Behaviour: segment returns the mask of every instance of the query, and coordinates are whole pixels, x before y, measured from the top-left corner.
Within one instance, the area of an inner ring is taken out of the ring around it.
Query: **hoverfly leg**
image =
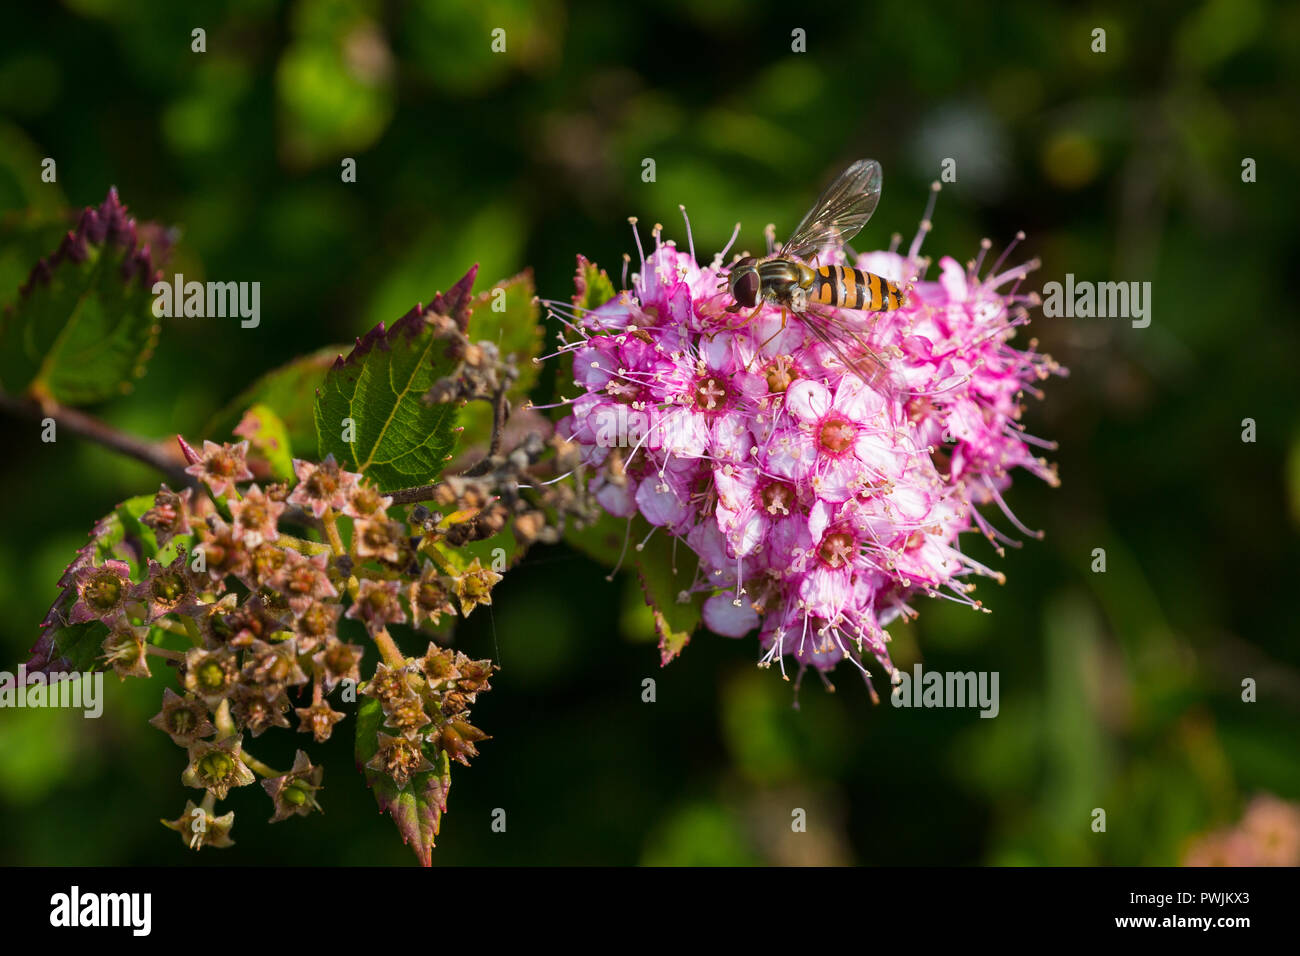
[[[757,346],[754,356],[746,366],[746,371],[749,371],[749,365],[759,358],[765,346],[773,340],[785,330],[787,322],[787,309],[783,306],[781,310],[781,320],[780,327],[770,336]]]
[[[745,328],[751,322],[755,319],[766,303],[767,302],[760,301],[753,311],[742,322],[737,325],[727,327],[727,331],[735,332]],[[782,327],[784,327],[785,320],[783,308],[782,313]],[[746,372],[750,363],[746,363]],[[758,357],[756,352],[755,357]]]
[[[753,311],[740,323],[737,325],[727,327],[727,331],[738,331],[748,325],[755,318],[765,305],[761,300]],[[739,303],[735,303],[735,308],[729,308],[725,311],[734,312],[738,312],[740,308]]]
[[[761,343],[758,347],[759,353],[769,343],[773,340],[785,330],[787,323],[787,312],[785,308],[781,309],[781,320],[780,327],[770,336]]]

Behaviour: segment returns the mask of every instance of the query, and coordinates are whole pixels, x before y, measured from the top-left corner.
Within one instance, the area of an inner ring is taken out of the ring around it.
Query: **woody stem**
[[[197,483],[193,477],[186,474],[182,463],[168,453],[165,446],[149,442],[120,430],[94,417],[76,409],[65,407],[49,398],[44,400],[20,399],[0,393],[0,408],[15,416],[29,418],[39,422],[50,419],[54,422],[56,430],[61,429],[143,463],[161,472],[177,487],[192,486]]]

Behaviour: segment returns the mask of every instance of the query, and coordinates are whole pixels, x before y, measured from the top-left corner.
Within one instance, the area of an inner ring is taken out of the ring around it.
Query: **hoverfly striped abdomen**
[[[869,220],[881,194],[881,169],[877,161],[865,159],[852,163],[825,190],[779,250],[761,259],[746,255],[735,260],[721,284],[734,300],[725,312],[754,309],[746,323],[767,303],[781,308],[781,331],[786,327],[787,310],[798,317],[801,325],[815,341],[872,388],[892,393],[894,387],[887,362],[875,351],[869,339],[873,323],[845,317],[818,307],[830,306],[845,310],[876,312],[898,309],[905,303],[905,292],[899,285],[875,274],[839,265],[814,266],[809,263],[836,257]],[[760,348],[775,338],[775,333],[760,344]]]
[[[808,302],[847,309],[869,311],[880,311],[897,309],[904,303],[904,295],[899,285],[876,274],[838,265],[824,265],[814,269],[811,283],[808,289]]]

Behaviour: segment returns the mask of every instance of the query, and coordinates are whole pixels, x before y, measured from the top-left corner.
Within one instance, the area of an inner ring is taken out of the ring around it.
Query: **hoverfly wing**
[[[875,390],[889,396],[895,395],[898,389],[887,362],[871,347],[862,331],[853,328],[848,322],[812,308],[796,317],[846,368]],[[849,349],[858,354],[848,355]]]
[[[854,237],[870,219],[879,201],[882,189],[882,169],[876,160],[862,159],[850,165],[829,185],[798,225],[780,251],[781,255],[807,261],[839,248]]]

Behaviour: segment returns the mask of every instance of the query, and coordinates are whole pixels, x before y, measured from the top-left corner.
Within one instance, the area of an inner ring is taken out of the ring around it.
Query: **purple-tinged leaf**
[[[449,404],[424,402],[424,395],[438,382],[454,372],[459,364],[461,342],[456,335],[468,326],[472,299],[471,290],[476,270],[475,266],[447,292],[436,296],[428,307],[418,305],[388,328],[382,323],[360,338],[347,357],[338,356],[317,393],[315,415],[320,455],[333,454],[343,468],[367,475],[386,490],[432,482],[440,474],[455,445],[456,408]]]
[[[431,866],[433,848],[440,829],[441,817],[446,811],[450,780],[450,764],[447,754],[442,751],[435,753],[426,747],[424,752],[436,769],[413,775],[404,787],[398,788],[392,779],[366,766],[378,751],[378,734],[382,727],[383,717],[382,705],[374,697],[364,697],[358,707],[355,752],[357,766],[374,792],[380,811],[390,815],[405,843],[410,846],[423,866]]]
[[[100,206],[84,209],[74,230],[66,232],[55,251],[37,262],[20,291],[19,299],[6,309],[0,333],[0,381],[7,392],[77,404],[96,402],[128,389],[132,379],[140,376],[156,342],[159,326],[152,310],[152,284],[161,276],[156,267],[171,240],[159,227],[136,224],[113,189]]]
[[[173,534],[164,546],[159,546],[156,532],[139,519],[155,505],[155,495],[135,496],[119,504],[112,513],[96,522],[90,533],[88,542],[79,549],[57,583],[61,591],[41,623],[42,635],[31,648],[27,672],[90,671],[101,669],[100,652],[108,628],[96,621],[73,623],[71,611],[77,600],[76,575],[79,570],[113,561],[125,562],[130,569],[132,581],[142,579],[148,558],[168,563],[183,549],[193,547],[193,534]]]

